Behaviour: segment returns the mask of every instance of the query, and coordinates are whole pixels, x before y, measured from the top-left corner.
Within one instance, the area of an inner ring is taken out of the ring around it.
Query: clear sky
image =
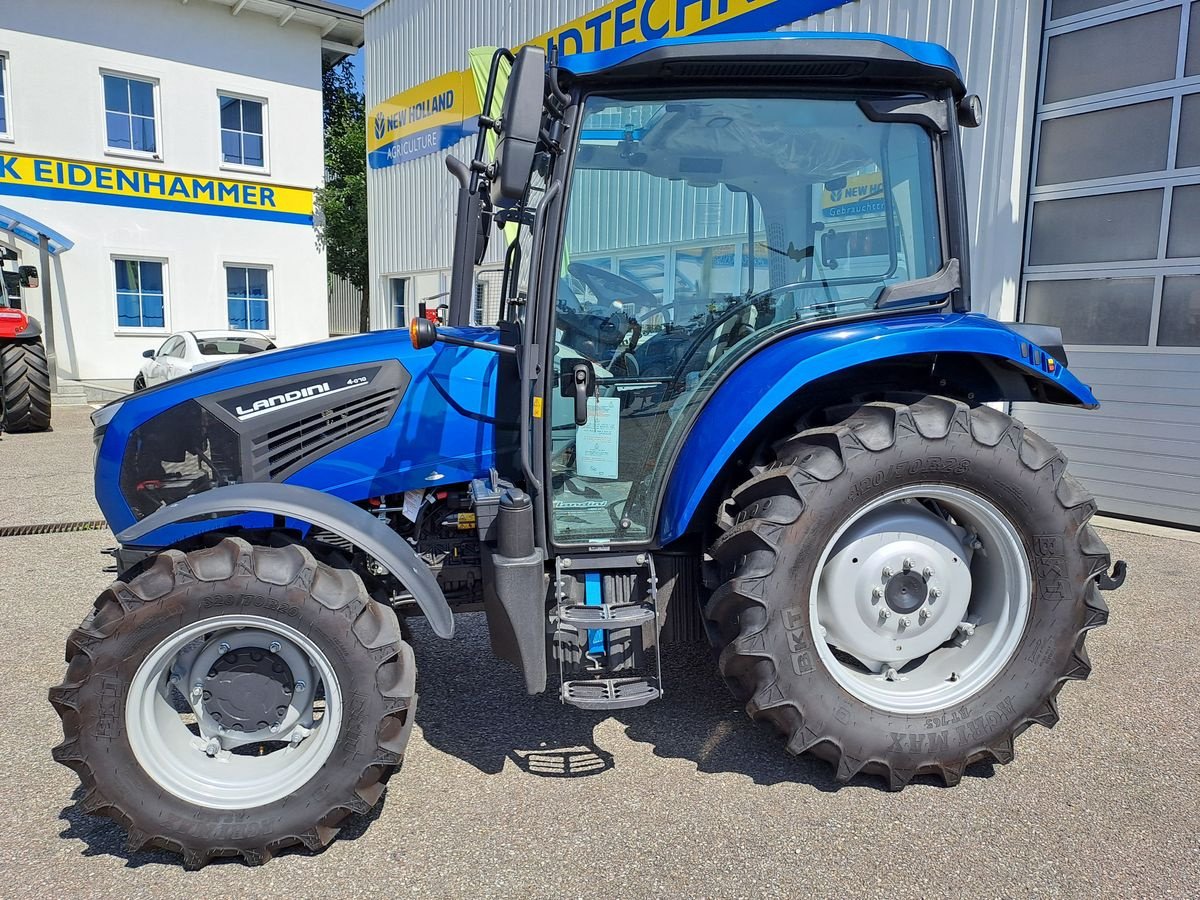
[[[353,58],[357,86],[360,91],[363,90],[364,58],[364,53],[361,49]],[[341,5],[362,10],[375,1],[373,0],[334,0]]]

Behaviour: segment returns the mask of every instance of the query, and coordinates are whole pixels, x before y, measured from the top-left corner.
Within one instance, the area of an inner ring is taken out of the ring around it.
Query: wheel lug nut
[[[934,574],[934,570],[930,567],[925,567],[922,573],[925,578],[931,578]]]
[[[919,614],[919,620],[922,625],[929,617],[929,611],[926,609],[922,609]]]
[[[905,558],[902,564],[903,570],[906,572],[910,571],[913,567],[913,562],[910,558]]]
[[[930,590],[929,596],[931,600],[935,600],[941,596],[942,592],[939,588],[934,588]]]
[[[278,641],[272,641],[269,645],[268,649],[270,653],[275,654],[279,652],[281,648],[281,643]]]
[[[228,642],[223,641],[218,644],[218,649],[221,654],[225,654],[229,653],[231,648]]]
[[[277,733],[280,728],[280,723],[276,722],[276,723],[271,724],[269,729],[271,733]]]
[[[882,577],[885,579],[891,578],[893,571],[890,566],[885,566],[882,570]]]
[[[887,621],[890,617],[890,611],[886,609],[881,609],[879,613],[879,618],[881,623]]]
[[[909,627],[911,623],[910,619],[907,617],[902,617],[899,621],[899,627],[902,629]]]
[[[872,589],[872,600],[875,602],[879,601],[883,595],[883,591],[880,587],[876,587]]]

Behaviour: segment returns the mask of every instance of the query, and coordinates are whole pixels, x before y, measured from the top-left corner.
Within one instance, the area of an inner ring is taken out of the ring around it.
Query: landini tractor
[[[17,254],[9,248],[0,248],[0,432],[38,432],[50,429],[51,413],[51,394],[48,364],[40,323],[26,314],[21,307],[21,288],[38,286],[38,270],[32,266],[20,266],[16,272],[3,269],[5,263],[17,259]]]
[[[419,317],[409,331],[383,331],[258,355],[140,392],[94,412],[96,497],[116,536],[116,578],[68,640],[66,680],[49,692],[66,734],[53,756],[79,773],[84,811],[109,816],[128,830],[130,848],[168,847],[191,868],[227,854],[258,864],[289,844],[321,849],[349,814],[370,811],[401,763],[416,711],[418,680],[405,619],[423,615],[436,639],[453,638],[455,612],[484,611],[494,654],[513,663],[529,693],[556,692],[567,715],[640,706],[671,695],[659,663],[681,640],[710,640],[727,686],[751,716],[779,732],[788,752],[826,759],[840,780],[874,776],[894,790],[923,775],[954,785],[973,761],[1010,762],[1015,737],[1031,724],[1055,725],[1060,687],[1090,672],[1083,638],[1108,616],[1100,591],[1118,586],[1123,574],[1089,521],[1096,508],[1058,450],[995,406],[1013,401],[1096,407],[1094,395],[1069,371],[1056,328],[998,323],[972,311],[959,130],[981,118],[950,54],[936,46],[871,35],[766,35],[654,41],[566,59],[536,47],[495,53],[473,158],[447,161],[459,187],[451,296],[444,326]],[[506,239],[497,325],[472,323],[476,271],[494,234]]]

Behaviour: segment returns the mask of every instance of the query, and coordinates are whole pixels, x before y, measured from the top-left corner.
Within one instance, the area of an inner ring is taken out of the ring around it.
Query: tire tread
[[[950,787],[958,783],[969,763],[989,758],[1002,765],[1014,759],[1014,737],[1034,723],[1051,728],[1058,722],[1057,695],[1067,681],[1087,678],[1091,668],[1084,645],[1087,631],[1107,622],[1108,610],[1094,579],[1111,567],[1110,552],[1089,521],[1097,509],[1088,492],[1066,471],[1066,459],[1057,449],[1013,418],[985,406],[974,407],[950,397],[928,396],[908,405],[879,402],[863,404],[836,425],[807,429],[773,444],[775,460],[733,489],[722,510],[726,520],[735,524],[719,531],[709,550],[715,576],[708,582],[713,589],[703,610],[716,646],[720,670],[735,697],[744,703],[751,718],[770,722],[785,740],[788,751],[797,755],[813,751],[833,763],[838,781],[846,782],[864,770],[882,775],[891,790],[900,790],[917,775],[934,774]],[[763,592],[747,586],[771,578],[778,561],[780,531],[803,516],[806,488],[840,476],[846,460],[858,454],[882,452],[893,446],[901,429],[908,429],[933,442],[958,432],[989,449],[1007,440],[1024,466],[1034,474],[1051,466],[1056,501],[1078,521],[1074,537],[1090,572],[1084,595],[1085,612],[1071,656],[1044,703],[988,745],[969,748],[956,759],[930,760],[909,769],[886,759],[858,760],[846,753],[833,736],[819,734],[806,725],[800,702],[788,701],[774,684],[783,667],[761,635],[769,612]]]
[[[50,689],[49,699],[63,721],[64,740],[52,749],[53,759],[77,772],[85,793],[78,807],[87,814],[106,816],[125,828],[130,853],[152,846],[181,854],[185,868],[196,869],[221,856],[240,856],[247,865],[262,865],[278,850],[297,844],[316,852],[333,840],[347,815],[368,813],[378,801],[389,778],[401,764],[415,709],[415,659],[411,647],[403,640],[394,610],[369,599],[357,575],[320,564],[304,546],[267,547],[252,545],[239,537],[227,537],[213,547],[184,553],[168,549],[128,584],[117,581],[101,593],[92,612],[67,640],[68,671],[63,683]],[[314,811],[312,828],[255,846],[228,847],[216,842],[183,844],[167,836],[143,831],[136,822],[137,807],[125,808],[118,798],[104,797],[80,743],[79,690],[92,672],[93,661],[106,637],[116,632],[124,615],[143,603],[153,603],[193,581],[219,582],[238,575],[252,573],[267,584],[306,586],[311,597],[331,612],[353,609],[352,634],[376,665],[376,679],[387,710],[377,726],[376,748],[350,796],[325,799]]]

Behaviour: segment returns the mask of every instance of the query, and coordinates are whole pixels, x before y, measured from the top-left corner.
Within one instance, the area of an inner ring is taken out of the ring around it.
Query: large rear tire
[[[775,445],[772,460],[733,492],[721,515],[722,533],[711,547],[713,591],[704,609],[723,676],[752,718],[768,721],[783,735],[792,754],[810,752],[830,762],[843,783],[860,772],[879,775],[898,790],[919,774],[934,774],[955,785],[968,764],[978,760],[1011,761],[1014,737],[1034,722],[1051,728],[1059,719],[1055,699],[1065,680],[1086,678],[1091,668],[1084,647],[1085,632],[1107,621],[1107,609],[1095,581],[1109,567],[1109,552],[1089,522],[1096,504],[1066,471],[1066,460],[1055,448],[1002,412],[931,396],[911,405],[867,403],[836,425],[806,430]]]
[[[51,397],[48,364],[43,344],[39,341],[0,343],[0,386],[3,429],[13,433],[48,431],[51,421]]]
[[[189,552],[165,551],[129,583],[117,582],[99,596],[92,613],[67,641],[67,677],[49,696],[63,723],[64,741],[54,749],[54,758],[78,772],[85,794],[79,804],[86,813],[108,816],[127,829],[130,851],[154,846],[181,853],[187,868],[198,868],[216,856],[236,856],[258,865],[280,849],[297,843],[316,851],[329,843],[348,814],[368,812],[378,802],[391,775],[401,764],[415,709],[415,660],[391,609],[369,599],[357,575],[319,563],[303,547],[264,548],[229,537],[213,548]]]

